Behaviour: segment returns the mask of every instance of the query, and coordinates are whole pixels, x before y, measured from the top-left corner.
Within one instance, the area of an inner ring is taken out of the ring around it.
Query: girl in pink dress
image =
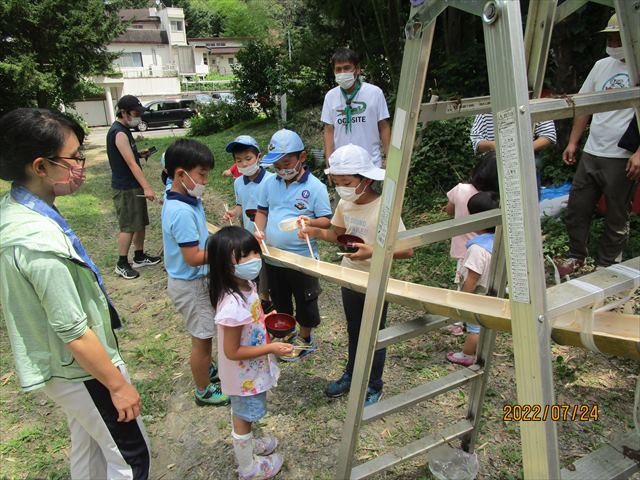
[[[253,439],[252,424],[266,415],[266,392],[277,385],[279,372],[274,355],[289,355],[294,347],[287,343],[270,343],[264,321],[264,314],[254,281],[263,266],[258,242],[247,230],[236,226],[229,226],[222,229],[209,239],[207,247],[211,302],[216,308],[215,321],[218,333],[218,365],[222,389],[229,395],[232,411],[232,425],[233,447],[238,467],[239,480],[259,480],[271,478],[280,471],[283,461],[282,455],[274,453],[278,440],[272,436]]]

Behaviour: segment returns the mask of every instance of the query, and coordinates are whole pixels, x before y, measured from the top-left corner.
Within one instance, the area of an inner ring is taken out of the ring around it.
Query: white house
[[[231,68],[236,62],[236,54],[242,48],[244,43],[250,39],[243,37],[210,37],[208,38],[188,38],[188,44],[194,47],[196,73],[199,75],[206,75],[211,72],[215,72],[225,76],[233,73]]]

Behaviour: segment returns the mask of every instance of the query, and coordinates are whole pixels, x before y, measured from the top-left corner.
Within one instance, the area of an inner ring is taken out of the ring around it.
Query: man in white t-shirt
[[[338,86],[330,90],[325,96],[321,117],[324,127],[324,153],[327,160],[338,147],[350,144],[358,145],[367,150],[371,156],[375,165],[382,168],[386,167],[386,157],[390,141],[391,131],[388,119],[389,115],[387,104],[382,90],[378,87],[363,81],[361,77],[360,61],[357,53],[347,48],[340,48],[332,56],[331,62]]]
[[[630,202],[636,185],[636,166],[628,164],[638,161],[630,158],[631,153],[617,146],[622,134],[633,116],[633,109],[628,108],[589,115],[578,116],[574,120],[568,144],[563,154],[563,161],[570,166],[576,163],[576,153],[580,139],[590,121],[589,135],[575,173],[569,198],[565,220],[569,238],[569,259],[557,269],[562,276],[569,275],[582,266],[588,253],[587,246],[593,213],[600,196],[604,194],[606,201],[605,229],[600,239],[596,260],[597,266],[608,266],[619,261],[629,233]],[[607,34],[607,57],[596,62],[580,90],[580,93],[597,92],[630,87],[629,67],[625,64],[617,17],[613,15],[602,32]]]

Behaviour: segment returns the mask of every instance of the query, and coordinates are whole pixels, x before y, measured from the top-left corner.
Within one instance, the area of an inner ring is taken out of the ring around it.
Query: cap
[[[619,23],[617,18],[617,14],[613,14],[609,20],[605,29],[601,30],[600,33],[615,33],[620,31],[620,28]]]
[[[165,162],[165,153],[167,152],[163,152],[160,158],[160,162],[163,169],[167,168],[166,167]]]
[[[232,142],[228,143],[225,149],[227,153],[232,153],[233,149],[238,145],[242,146],[253,147],[260,151],[260,148],[256,140],[252,137],[248,135],[241,135],[236,137]]]
[[[135,110],[142,113],[145,109],[138,98],[132,95],[125,95],[121,97],[117,104],[117,108],[122,110],[129,111]]]
[[[264,155],[261,163],[266,164],[271,164],[277,161],[287,154],[304,151],[304,145],[298,134],[290,130],[282,129],[272,135],[268,148],[268,153]]]
[[[385,176],[385,170],[375,166],[369,152],[360,146],[350,144],[337,148],[328,159],[330,167],[324,170],[325,174],[342,175],[359,175],[374,180],[383,180]]]

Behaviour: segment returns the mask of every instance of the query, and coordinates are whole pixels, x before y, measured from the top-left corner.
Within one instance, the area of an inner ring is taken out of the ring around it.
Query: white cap
[[[353,144],[348,144],[335,150],[329,158],[329,168],[324,170],[324,174],[341,175],[359,175],[374,180],[383,180],[385,176],[385,170],[375,166],[368,151],[361,147]]]

